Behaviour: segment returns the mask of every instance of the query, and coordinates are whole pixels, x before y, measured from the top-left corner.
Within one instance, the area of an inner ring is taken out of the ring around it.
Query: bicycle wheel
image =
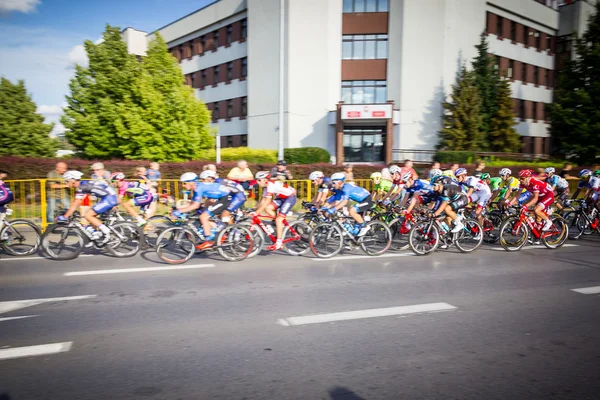
[[[391,246],[392,235],[390,230],[386,224],[380,221],[371,221],[366,225],[369,229],[365,235],[359,238],[358,242],[362,250],[367,254],[371,256],[377,256],[385,253]]]
[[[465,219],[463,223],[464,227],[461,231],[455,234],[456,235],[454,241],[455,244],[460,251],[464,253],[468,253],[473,251],[480,247],[483,241],[484,236],[484,232],[482,227],[477,220],[473,219]]]
[[[499,228],[502,223],[502,213],[498,210],[492,210],[484,219],[484,235],[483,240],[487,243],[492,244],[498,242],[499,238]]]
[[[158,237],[156,243],[156,252],[158,257],[165,262],[169,264],[180,264],[189,260],[195,254],[196,235],[190,228],[175,226],[164,230]]]
[[[296,240],[290,241],[284,244],[284,250],[289,254],[293,256],[305,255],[310,249],[309,239],[312,229],[309,224],[302,220],[298,220],[289,224],[289,226],[285,227],[283,234],[283,240],[289,239],[295,236],[290,229],[293,228],[300,238]]]
[[[265,241],[265,235],[260,226],[252,224],[251,221],[246,221],[239,224],[249,230],[252,236],[253,242],[253,247],[252,251],[248,254],[247,258],[251,258],[255,256],[260,253],[263,249]]]
[[[25,256],[33,254],[38,250],[41,240],[41,234],[40,230],[36,225],[29,221],[25,220],[15,219],[17,220],[5,221],[5,225],[0,234],[0,246],[8,253],[15,256]]]
[[[51,258],[57,260],[68,260],[75,259],[83,250],[87,240],[79,230],[78,228],[67,225],[55,224],[48,226],[41,239],[41,248],[44,253]]]
[[[107,227],[111,230],[111,238],[105,247],[109,253],[116,257],[121,258],[131,257],[138,253],[143,242],[144,241],[142,229],[132,222],[118,222]]]
[[[588,221],[584,216],[580,214],[575,221],[574,229],[575,237],[579,238],[583,235],[590,235],[594,232],[593,231]]]
[[[338,254],[342,249],[344,245],[344,235],[341,229],[337,224],[327,223],[319,223],[310,234],[309,239],[310,248],[315,255],[321,258],[329,258]]]
[[[143,227],[144,238],[147,245],[153,248],[156,247],[156,241],[161,232],[175,224],[173,222],[168,216],[156,215],[146,220],[148,221]]]
[[[505,219],[505,220],[500,227],[500,234],[499,232],[501,246],[507,251],[518,251],[526,244],[529,236],[529,227],[521,222],[519,216],[512,216]]]
[[[389,227],[392,236],[390,249],[397,251],[401,251],[409,249],[408,235],[413,225],[409,222],[405,222],[405,217],[401,216],[403,217],[396,218],[389,222]]]
[[[439,245],[440,237],[439,229],[435,223],[432,224],[431,221],[420,221],[412,228],[409,234],[409,245],[412,251],[417,255],[426,255],[435,251]]]
[[[249,229],[241,225],[229,225],[222,230],[217,237],[217,251],[222,257],[228,261],[240,261],[248,257],[254,247],[254,243],[253,236]]]
[[[551,249],[555,249],[560,247],[564,244],[568,237],[569,229],[566,223],[562,217],[555,216],[551,218],[553,224],[551,228],[547,231],[542,233],[541,241],[547,248]]]

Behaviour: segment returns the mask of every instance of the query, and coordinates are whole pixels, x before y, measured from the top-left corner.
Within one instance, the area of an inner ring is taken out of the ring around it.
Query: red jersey
[[[542,181],[535,178],[531,178],[527,186],[520,184],[520,187],[528,191],[533,194],[537,192],[540,198],[544,198],[548,196],[553,196],[553,191],[551,186],[545,182]]]

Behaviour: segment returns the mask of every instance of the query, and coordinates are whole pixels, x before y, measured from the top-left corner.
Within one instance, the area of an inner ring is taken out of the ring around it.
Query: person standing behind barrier
[[[355,184],[354,180],[353,169],[352,165],[350,164],[346,164],[344,165],[345,183],[350,184]]]
[[[247,162],[245,160],[241,160],[237,162],[237,166],[231,169],[227,176],[227,179],[234,181],[240,184],[245,190],[249,190],[250,186],[250,181],[254,180],[254,176],[248,166]]]
[[[64,162],[58,162],[53,170],[47,173],[47,192],[46,196],[47,200],[47,222],[50,223],[54,221],[54,214],[59,204],[61,208],[66,208],[67,210],[70,206],[70,198],[67,186],[64,182],[63,175],[67,170],[67,164]]]
[[[292,180],[293,178],[292,174],[291,173],[287,168],[287,162],[284,160],[279,160],[276,165],[276,166],[271,169],[270,174],[272,178],[272,179],[277,180],[283,181],[288,180]]]

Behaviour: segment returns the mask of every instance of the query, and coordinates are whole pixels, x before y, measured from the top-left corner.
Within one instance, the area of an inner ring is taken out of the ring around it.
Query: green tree
[[[557,91],[555,90],[555,103],[550,106],[551,126],[551,136],[558,151],[566,155],[574,157],[578,163],[593,163],[600,152],[600,96],[600,2],[595,3],[595,12],[589,18],[587,31],[575,41],[575,47],[577,58],[567,63],[566,67],[559,75]]]
[[[483,134],[481,130],[482,119],[481,112],[481,102],[475,80],[475,75],[473,71],[467,71],[465,66],[463,66],[457,80],[456,84],[452,85],[451,101],[441,103],[444,110],[442,121],[442,128],[440,132],[440,141],[437,147],[441,150],[447,150],[451,151],[462,150],[467,151],[481,149],[483,140]]]
[[[493,58],[489,54],[489,47],[487,41],[487,35],[482,32],[479,44],[475,46],[477,50],[477,55],[472,62],[473,70],[475,74],[475,80],[481,100],[481,113],[482,117],[481,130],[486,138],[490,131],[491,118],[498,112],[498,90],[500,81]],[[484,141],[482,150],[487,148],[487,141]]]
[[[19,81],[13,85],[8,79],[2,78],[0,84],[0,155],[32,156],[36,157],[54,157],[59,143],[49,135],[53,128],[53,124],[44,124],[44,117],[36,113],[36,105],[27,93],[24,81]]]
[[[500,79],[496,90],[497,96],[498,107],[496,111],[492,116],[490,120],[489,131],[486,140],[488,142],[490,150],[496,152],[516,152],[520,150],[521,144],[520,134],[513,128],[517,124],[516,117],[513,111],[513,106],[511,96],[511,89],[507,79]]]

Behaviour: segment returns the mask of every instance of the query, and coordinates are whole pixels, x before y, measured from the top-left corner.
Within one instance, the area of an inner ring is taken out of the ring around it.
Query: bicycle
[[[293,256],[305,255],[311,249],[308,243],[310,233],[312,230],[311,226],[305,220],[297,220],[290,223],[285,218],[283,221],[284,226],[283,231],[283,250]],[[274,220],[276,217],[261,215],[259,216],[248,217],[245,221],[240,222],[241,225],[247,227],[253,236],[254,246],[248,257],[253,257],[261,252],[265,245],[267,237],[273,244],[278,240],[275,234],[275,229],[271,224],[267,224],[261,219],[267,219]]]
[[[446,249],[455,244],[459,251],[463,253],[469,253],[474,251],[480,247],[483,241],[483,228],[476,219],[463,217],[463,223],[464,227],[459,232],[453,233],[449,231],[443,226],[441,221],[443,214],[437,217],[429,217],[415,224],[411,230],[408,237],[410,248],[415,254],[420,256],[430,254],[434,252],[442,241]],[[464,210],[459,210],[458,214],[464,217]]]
[[[372,221],[365,223],[368,230],[364,236],[358,236],[359,232],[354,229],[355,222],[353,218],[342,214],[338,212],[332,216],[331,220],[319,223],[311,232],[309,238],[310,247],[312,251],[317,257],[324,258],[330,258],[335,256],[345,247],[352,249],[359,247],[367,254],[371,256],[377,256],[383,254],[390,248],[391,244],[392,233],[387,225],[381,221]]]
[[[8,206],[4,206],[4,211],[0,213],[0,247],[5,250],[8,254],[15,256],[27,256],[36,252],[39,247],[41,239],[41,231],[36,225],[29,221],[22,219],[17,219],[9,220],[5,217],[12,215],[13,211]]]
[[[600,234],[600,222],[598,212],[595,207],[591,206],[591,210],[588,211],[585,205],[585,201],[582,199],[575,199],[565,201],[565,207],[563,210],[563,217],[567,224],[570,234],[571,232],[571,228],[574,228],[569,238],[575,240],[579,239],[582,235],[591,235],[595,231]],[[572,205],[573,203],[579,205],[576,209]]]
[[[119,221],[105,224],[110,231],[110,238],[107,243],[102,244],[102,238],[94,240],[91,233],[78,220],[80,214],[76,212],[64,223],[58,223],[50,225],[42,235],[41,248],[44,253],[51,258],[57,260],[68,260],[75,259],[81,253],[88,243],[92,243],[92,247],[101,250],[105,249],[112,255],[120,258],[131,257],[138,253],[144,243],[143,232],[136,224],[125,221]],[[102,216],[106,221],[106,216]]]
[[[519,251],[530,239],[539,239],[548,249],[555,249],[561,247],[567,239],[569,230],[565,220],[559,216],[551,216],[552,225],[548,231],[542,231],[543,223],[536,222],[535,218],[528,214],[523,208],[518,215],[514,215],[506,218],[500,227],[500,245],[507,251]]]

